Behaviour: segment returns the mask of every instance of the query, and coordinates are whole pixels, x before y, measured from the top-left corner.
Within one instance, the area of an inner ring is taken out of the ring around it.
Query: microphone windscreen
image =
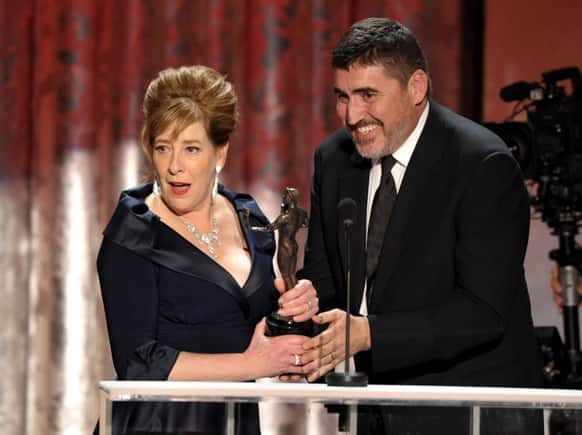
[[[339,201],[337,208],[338,210],[338,221],[345,224],[352,224],[355,219],[357,206],[356,202],[351,198],[344,198]]]

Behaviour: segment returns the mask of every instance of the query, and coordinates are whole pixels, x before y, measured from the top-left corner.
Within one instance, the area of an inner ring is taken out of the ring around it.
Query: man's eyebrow
[[[352,93],[355,94],[369,94],[367,93],[375,94],[379,93],[379,91],[373,87],[365,86],[366,87],[362,87],[354,89]],[[333,92],[337,95],[347,95],[347,93],[340,89],[336,87],[334,87]]]
[[[354,90],[353,92],[357,94],[368,93],[376,93],[380,92],[376,89],[371,87],[362,87]]]

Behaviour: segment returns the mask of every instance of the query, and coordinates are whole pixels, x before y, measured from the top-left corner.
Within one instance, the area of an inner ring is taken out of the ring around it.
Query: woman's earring
[[[156,179],[153,184],[153,193],[154,195],[158,195],[160,194],[160,190],[159,185]]]
[[[212,200],[214,201],[215,198],[218,193],[218,177],[222,169],[223,168],[219,165],[217,165],[215,169],[216,173],[215,175],[215,179],[212,194]]]

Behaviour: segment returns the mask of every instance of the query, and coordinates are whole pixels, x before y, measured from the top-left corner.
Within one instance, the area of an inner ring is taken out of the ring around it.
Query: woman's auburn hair
[[[141,142],[142,148],[151,166],[153,154],[153,146],[156,138],[173,125],[172,137],[177,137],[183,130],[195,122],[202,121],[209,139],[216,147],[226,144],[237,125],[238,119],[237,98],[232,84],[221,74],[212,68],[200,65],[163,69],[155,79],[150,82],[146,91],[143,102],[144,123],[141,134]]]

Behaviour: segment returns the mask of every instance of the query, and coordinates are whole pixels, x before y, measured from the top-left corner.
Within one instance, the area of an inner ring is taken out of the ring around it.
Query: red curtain
[[[165,67],[199,63],[207,64],[225,73],[235,83],[241,102],[242,124],[232,141],[232,154],[226,169],[228,181],[235,189],[250,189],[257,184],[279,191],[287,185],[300,187],[303,203],[307,204],[311,153],[317,142],[337,127],[331,85],[330,50],[350,23],[365,16],[389,16],[402,21],[417,33],[428,54],[436,96],[454,108],[458,107],[459,65],[459,7],[456,1],[433,2],[426,0],[355,0],[347,1],[319,0],[217,0],[211,1],[193,0],[100,0],[32,0],[1,3],[0,56],[0,142],[2,146],[4,171],[14,171],[40,177],[49,172],[63,148],[95,148],[100,150],[101,165],[109,166],[112,146],[137,138],[141,121],[140,103],[147,82]]]

